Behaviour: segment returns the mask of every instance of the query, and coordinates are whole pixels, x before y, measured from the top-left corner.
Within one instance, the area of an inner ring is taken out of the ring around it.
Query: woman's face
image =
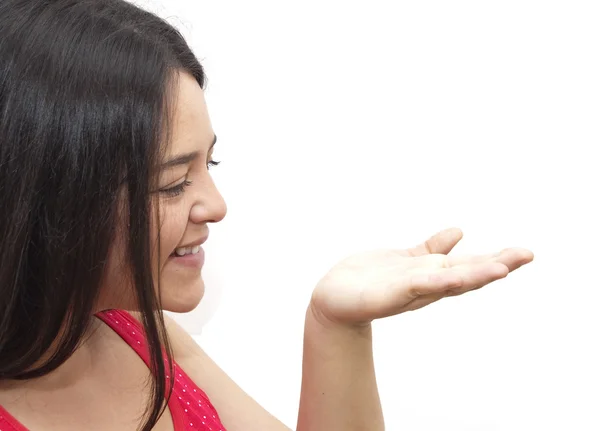
[[[209,117],[202,89],[190,75],[181,72],[172,128],[172,137],[170,147],[166,149],[158,182],[159,191],[155,193],[154,199],[159,208],[159,220],[153,220],[152,257],[154,274],[156,279],[156,264],[160,269],[160,292],[163,309],[176,312],[189,312],[198,305],[204,293],[204,285],[201,274],[205,254],[200,246],[207,238],[209,232],[208,223],[220,222],[225,216],[227,211],[226,205],[207,170],[213,161],[213,146],[216,140]],[[124,281],[130,278],[119,263],[123,262],[125,236],[120,234],[111,251],[106,286],[101,298],[101,309],[112,308],[133,309],[132,296],[124,293],[123,286],[132,284]],[[156,241],[160,229],[160,250]]]

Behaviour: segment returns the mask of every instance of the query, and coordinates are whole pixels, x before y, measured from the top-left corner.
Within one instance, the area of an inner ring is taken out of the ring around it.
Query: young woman
[[[288,429],[241,390],[179,326],[162,314],[163,310],[186,312],[196,308],[204,289],[201,273],[204,257],[201,245],[208,239],[208,225],[223,220],[227,209],[208,172],[216,139],[203,97],[205,73],[179,32],[163,20],[122,0],[4,0],[0,1],[0,283],[0,431],[192,430],[277,431]],[[344,259],[319,281],[306,312],[302,390],[297,430],[382,430],[384,426],[374,373],[371,340],[371,320],[420,308],[440,299],[482,287],[534,259],[530,251],[510,248],[495,254],[467,257],[446,256],[462,236],[457,228],[441,232],[416,248],[365,253]]]

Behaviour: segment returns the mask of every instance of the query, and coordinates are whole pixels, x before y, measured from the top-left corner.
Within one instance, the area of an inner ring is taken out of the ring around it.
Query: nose
[[[208,181],[204,182],[197,188],[201,189],[197,193],[194,203],[190,211],[190,221],[195,224],[212,223],[217,223],[224,219],[227,213],[227,206],[222,196],[218,190],[212,179],[208,175]]]

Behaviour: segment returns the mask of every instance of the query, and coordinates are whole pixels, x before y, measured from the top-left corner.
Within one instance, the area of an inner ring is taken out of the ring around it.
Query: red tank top
[[[214,407],[210,402],[207,396],[185,373],[174,361],[173,366],[174,376],[167,375],[167,379],[174,378],[175,382],[168,405],[173,421],[174,431],[226,431]],[[145,362],[149,367],[149,356],[142,330],[141,324],[126,311],[118,310],[110,310],[96,315],[117,333]],[[0,431],[29,431],[13,417],[0,405]]]

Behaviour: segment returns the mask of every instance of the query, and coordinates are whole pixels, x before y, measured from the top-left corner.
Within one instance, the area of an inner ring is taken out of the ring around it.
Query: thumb
[[[407,250],[410,255],[414,257],[427,255],[428,254],[448,254],[461,239],[462,239],[463,235],[462,231],[458,228],[448,228],[437,233],[423,243],[413,248]]]

